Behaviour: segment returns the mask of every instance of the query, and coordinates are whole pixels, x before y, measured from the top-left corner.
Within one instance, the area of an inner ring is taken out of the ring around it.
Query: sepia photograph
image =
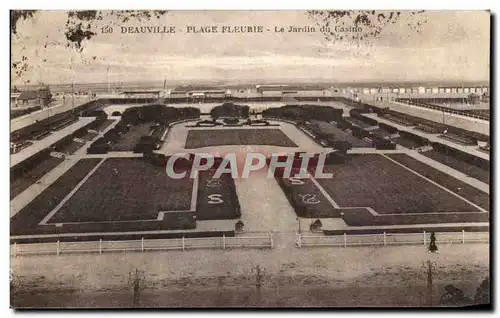
[[[492,12],[485,10],[71,10],[10,10],[10,218],[9,225],[10,309],[162,308],[491,308],[491,211],[492,205],[490,74]]]

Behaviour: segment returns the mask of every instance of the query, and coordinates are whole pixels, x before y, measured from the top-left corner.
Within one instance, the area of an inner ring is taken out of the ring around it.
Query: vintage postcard
[[[253,11],[89,10],[83,11],[11,10],[10,159],[10,303],[12,308],[178,308],[209,307],[232,308],[269,307],[425,307],[490,306],[490,33],[491,11],[364,10],[354,11]]]

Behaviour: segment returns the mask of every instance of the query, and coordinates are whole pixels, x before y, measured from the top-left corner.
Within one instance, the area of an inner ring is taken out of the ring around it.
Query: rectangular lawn
[[[10,219],[10,225],[11,235],[27,234],[31,234],[44,217],[52,211],[66,195],[68,195],[71,191],[102,159],[92,158],[90,159],[81,159],[65,173],[54,182],[32,201],[28,204]]]
[[[340,207],[370,207],[380,214],[448,212],[471,212],[479,210],[463,200],[399,165],[382,155],[350,155],[344,164],[325,166],[325,172],[333,173],[333,177],[329,179],[321,179],[317,180]]]
[[[163,167],[155,166],[141,158],[108,158],[57,212],[47,223],[116,221],[133,220],[156,220],[159,211],[169,211],[190,210],[193,180],[188,178],[177,180],[168,178]]]
[[[267,145],[287,147],[298,147],[295,143],[279,129],[208,129],[206,130],[190,130],[188,133],[185,145],[185,149],[191,149],[204,147],[230,145]]]

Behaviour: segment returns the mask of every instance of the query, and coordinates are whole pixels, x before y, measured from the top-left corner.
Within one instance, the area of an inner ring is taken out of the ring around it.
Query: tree
[[[41,88],[38,93],[38,95],[41,101],[42,105],[46,107],[47,106],[51,103],[53,95],[52,94],[50,90],[49,86],[44,87],[46,88]]]
[[[445,293],[441,296],[440,303],[441,305],[450,306],[460,306],[467,305],[471,303],[471,299],[467,298],[464,294],[462,290],[450,284],[450,285],[445,286]]]
[[[476,290],[475,296],[474,299],[475,304],[489,304],[491,300],[490,299],[490,282],[489,277],[486,277],[481,283],[479,287]]]
[[[310,227],[310,231],[314,232],[315,231],[321,231],[322,227],[322,224],[319,218],[317,219],[312,223],[311,223]]]
[[[109,11],[101,10],[81,10],[77,11],[66,11],[67,19],[65,24],[59,29],[64,33],[66,49],[81,53],[84,49],[84,43],[98,35],[97,26],[92,23],[108,18],[111,27],[133,20],[141,22],[145,21],[149,21],[154,18],[159,19],[168,12],[165,10],[121,10],[117,11],[113,10]],[[39,10],[10,10],[10,24],[12,43],[17,39],[21,38],[22,34],[18,31],[18,25],[20,21],[29,20],[40,14]],[[36,65],[30,65],[27,57],[21,54],[21,56],[12,56],[11,61],[12,76],[20,78],[31,68]],[[52,45],[60,45],[61,43],[48,40],[50,39],[47,35],[42,51]],[[84,60],[83,63],[90,64],[99,57],[94,56],[89,60]],[[24,80],[25,84],[29,84],[30,80]],[[41,58],[44,63],[46,58]],[[42,55],[47,53],[41,52]]]
[[[145,278],[144,271],[137,269],[134,270],[136,271],[129,272],[129,276],[128,283],[132,288],[133,290],[133,307],[137,307],[139,304],[140,296],[140,292],[144,285]]]
[[[236,232],[240,232],[243,231],[244,225],[244,223],[240,220],[237,222],[236,222],[235,226],[235,230]]]

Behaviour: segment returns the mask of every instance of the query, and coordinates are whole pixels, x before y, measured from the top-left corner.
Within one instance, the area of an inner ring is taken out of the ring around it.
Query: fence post
[[[347,236],[345,232],[344,233],[344,246],[346,249],[347,245]]]
[[[182,248],[184,252],[185,250],[185,239],[186,238],[182,237]]]
[[[271,249],[272,249],[274,245],[272,233],[270,231],[269,233],[270,241],[271,247],[270,245]]]
[[[424,229],[423,234],[423,241],[425,247],[426,245],[426,233]]]
[[[18,243],[14,242],[13,250],[15,251],[13,251],[14,257],[17,257],[17,244]]]
[[[464,245],[465,243],[465,231],[463,228],[462,233],[462,241]]]
[[[383,234],[384,246],[386,246],[386,232],[383,232]]]
[[[226,247],[226,240],[225,235],[224,233],[222,239],[223,237],[223,248],[225,251]]]
[[[102,254],[102,237],[99,241],[99,254]]]
[[[57,255],[61,254],[60,253],[60,242],[58,239],[57,244]]]
[[[145,251],[144,250],[144,237],[142,237],[141,240],[141,252]]]
[[[297,243],[299,248],[301,248],[301,237],[300,233],[296,233],[297,237]]]

